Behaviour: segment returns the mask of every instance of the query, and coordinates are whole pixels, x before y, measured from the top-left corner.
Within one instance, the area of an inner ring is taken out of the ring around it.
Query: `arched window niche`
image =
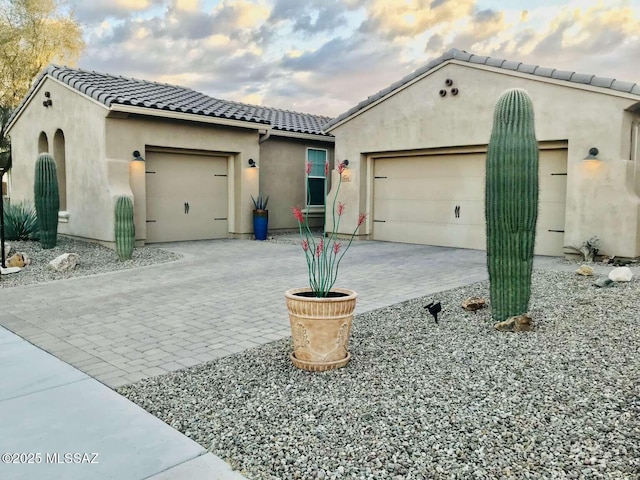
[[[66,166],[66,162],[65,139],[63,131],[59,128],[55,133],[53,141],[53,155],[56,162],[56,166],[59,192],[59,211],[67,211],[67,195]]]
[[[42,131],[39,136],[38,143],[38,154],[43,153],[48,153],[49,151],[49,147],[48,138],[45,132],[43,131]]]

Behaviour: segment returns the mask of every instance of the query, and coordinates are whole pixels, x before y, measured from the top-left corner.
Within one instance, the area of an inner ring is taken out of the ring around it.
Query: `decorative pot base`
[[[347,356],[343,359],[331,362],[321,362],[313,361],[313,362],[301,360],[296,358],[293,352],[290,355],[291,362],[298,368],[310,371],[314,371],[318,372],[341,368],[347,365],[351,358],[351,354],[347,351]]]
[[[332,295],[325,297],[316,297],[310,294],[311,290],[307,288],[290,289],[285,294],[292,335],[293,351],[290,358],[294,366],[310,371],[324,371],[344,367],[349,361],[351,357],[348,351],[348,344],[356,302],[357,293],[351,290],[339,288],[332,289]]]

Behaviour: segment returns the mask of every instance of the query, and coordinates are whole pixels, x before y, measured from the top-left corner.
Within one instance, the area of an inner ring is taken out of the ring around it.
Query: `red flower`
[[[339,242],[335,242],[333,246],[334,254],[337,254],[339,251],[341,247],[341,243]]]
[[[326,162],[325,163],[324,169],[325,177],[328,176],[329,168],[329,162],[328,161]]]
[[[291,208],[294,216],[300,224],[304,222],[304,215],[301,210],[302,209],[295,207],[293,207]]]
[[[303,240],[302,241],[302,249],[306,252],[309,248],[309,244],[307,240],[305,239]]]
[[[342,202],[338,202],[337,211],[337,215],[340,216],[343,214],[345,207],[345,206]]]
[[[339,174],[342,174],[346,167],[347,166],[343,163],[345,162],[339,162],[337,168]]]
[[[324,249],[324,240],[322,239],[316,247],[316,256],[319,258],[321,255]]]
[[[306,174],[306,175],[310,175],[312,167],[312,164],[310,162],[306,162],[305,168]]]
[[[358,219],[358,221],[357,225],[360,226],[363,224],[366,218],[367,214],[364,213],[360,213]]]

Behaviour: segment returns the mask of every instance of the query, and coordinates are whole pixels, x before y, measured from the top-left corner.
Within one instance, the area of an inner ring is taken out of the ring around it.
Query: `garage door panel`
[[[223,157],[156,152],[147,152],[146,182],[147,198],[147,243],[174,241],[226,238],[228,233],[228,205],[227,158]]]
[[[486,155],[476,153],[386,158],[374,160],[373,225],[373,239],[381,240],[480,249],[486,249],[486,229],[484,203],[485,167]],[[566,150],[541,150],[539,173],[540,187],[536,253],[547,255],[562,255],[566,189]]]
[[[402,238],[402,243],[406,243],[425,244],[439,246],[446,246],[460,248],[467,248],[484,249],[486,245],[484,226],[472,225],[463,225],[441,224],[431,223],[431,224],[412,222],[394,222],[374,223],[374,234],[375,238],[392,236]]]
[[[456,201],[474,200],[480,195],[484,194],[483,186],[481,191],[478,191],[479,187],[477,178],[467,177],[461,177],[457,178],[453,177],[417,178],[416,177],[405,179],[375,179],[375,187],[377,192],[377,198],[382,199],[387,199],[394,198],[398,191],[402,191],[404,198],[428,201],[444,199],[450,199],[453,191],[457,192]]]

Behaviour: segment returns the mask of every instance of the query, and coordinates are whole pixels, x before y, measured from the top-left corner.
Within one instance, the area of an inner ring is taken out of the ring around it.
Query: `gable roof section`
[[[483,65],[548,78],[597,87],[606,88],[616,91],[640,96],[640,84],[592,75],[541,67],[536,65],[527,64],[520,62],[485,56],[480,56],[453,48],[386,88],[369,97],[347,111],[323,125],[324,131],[329,131],[333,127],[365,108],[408,84],[444,63],[453,60],[463,61],[472,64]]]
[[[50,65],[42,71],[29,92],[15,111],[9,122],[11,124],[45,77],[49,76],[65,84],[111,109],[117,109],[118,105],[128,106],[210,117],[259,124],[270,125],[273,130],[292,133],[331,136],[323,132],[321,127],[330,120],[330,117],[314,115],[217,99],[185,87],[130,78],[54,65]]]

